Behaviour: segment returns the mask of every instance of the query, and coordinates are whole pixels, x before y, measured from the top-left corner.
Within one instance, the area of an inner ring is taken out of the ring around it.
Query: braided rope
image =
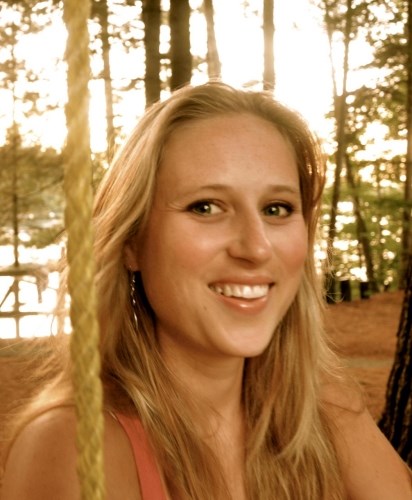
[[[94,284],[93,240],[91,223],[92,211],[92,175],[88,118],[88,84],[90,71],[89,50],[89,39],[87,26],[91,5],[89,0],[65,0],[63,17],[68,31],[66,58],[68,66],[68,100],[66,111],[68,133],[67,138],[64,187],[66,199],[65,222],[68,236],[67,253],[69,267],[68,288],[71,297],[70,314],[73,331],[71,337],[71,357],[73,361],[73,381],[77,419],[78,472],[82,500],[100,500],[104,498],[103,461],[102,445],[103,440],[102,391],[100,379],[99,335],[96,313],[96,300]]]

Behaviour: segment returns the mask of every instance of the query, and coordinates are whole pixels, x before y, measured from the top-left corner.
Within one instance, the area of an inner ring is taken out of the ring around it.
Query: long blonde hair
[[[221,115],[248,113],[272,122],[294,148],[299,172],[303,208],[309,236],[309,247],[313,248],[321,193],[324,181],[324,166],[317,142],[300,116],[275,101],[268,93],[236,90],[222,83],[210,83],[195,87],[187,87],[173,94],[171,98],[150,108],[133,132],[98,190],[95,207],[97,283],[102,331],[102,357],[104,378],[108,385],[121,386],[127,399],[137,412],[155,444],[171,494],[183,499],[228,498],[224,480],[217,475],[216,456],[196,436],[185,395],[165,366],[158,351],[152,313],[137,275],[136,304],[133,308],[129,294],[129,273],[125,267],[123,254],[125,243],[143,227],[151,205],[157,170],[166,141],[172,132],[188,121]],[[338,499],[343,497],[335,453],[320,397],[321,377],[333,372],[335,360],[325,341],[321,315],[322,299],[312,251],[310,251],[305,266],[304,276],[295,300],[276,331],[268,348],[261,356],[246,361],[243,390],[247,432],[245,477],[249,499]]]
[[[188,395],[165,366],[158,349],[153,315],[137,273],[135,277],[137,290],[132,301],[130,295],[130,273],[124,265],[124,248],[128,241],[144,227],[151,205],[156,179],[156,173],[168,138],[172,132],[188,121],[223,115],[250,114],[260,117],[275,125],[292,147],[295,153],[299,174],[304,218],[308,227],[309,251],[301,284],[293,303],[275,332],[269,346],[262,355],[246,360],[243,387],[243,398],[247,432],[245,450],[245,484],[249,500],[300,500],[317,499],[340,500],[344,498],[343,489],[329,423],[320,394],[322,379],[334,376],[336,360],[325,339],[322,321],[322,296],[313,253],[320,198],[324,182],[324,165],[317,142],[305,123],[297,114],[277,102],[268,93],[238,90],[222,83],[212,82],[203,85],[181,89],[164,102],[153,105],[138,124],[117,156],[98,189],[94,209],[96,278],[101,334],[102,378],[106,391],[107,405],[116,410],[136,414],[141,420],[154,445],[171,497],[186,500],[229,499],[230,495],[216,455],[200,438],[193,427],[193,412],[195,408]]]

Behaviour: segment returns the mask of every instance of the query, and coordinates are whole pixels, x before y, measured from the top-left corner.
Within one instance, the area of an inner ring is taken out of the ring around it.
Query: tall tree
[[[346,132],[345,127],[347,111],[347,82],[349,67],[349,51],[352,29],[352,0],[346,0],[346,12],[344,18],[344,52],[341,85],[342,89],[340,94],[338,94],[336,78],[335,72],[332,70],[333,81],[334,105],[334,109],[336,121],[336,139],[337,147],[335,157],[334,181],[333,185],[327,241],[327,255],[333,256],[333,247],[337,232],[336,226],[338,211],[338,205],[340,193],[342,172],[344,165],[346,154]],[[331,46],[332,44],[333,31],[332,8],[329,2],[325,0],[324,3],[326,27]],[[335,280],[332,274],[327,272],[326,284],[328,296],[333,296],[335,292]]]
[[[397,343],[395,357],[387,387],[385,407],[379,425],[402,458],[412,467],[412,333],[412,259],[411,222],[412,196],[411,187],[412,179],[411,175],[412,163],[412,33],[412,1],[408,0],[407,45],[408,49],[407,62],[407,133],[406,180],[402,253],[403,253],[402,266],[407,271],[403,273],[403,279],[402,283],[405,288],[405,292],[397,335]]]
[[[160,49],[159,51],[160,41],[161,7],[161,0],[143,0],[142,17],[145,27],[144,41],[146,54],[145,63],[145,82],[146,106],[149,106],[160,99],[161,85],[160,74],[161,64]]]
[[[14,264],[19,267],[19,251],[22,214],[27,208],[27,201],[24,196],[27,185],[28,170],[36,179],[36,174],[34,170],[36,163],[31,163],[28,157],[33,158],[33,148],[25,148],[20,131],[21,125],[28,117],[37,113],[40,99],[40,95],[37,89],[39,75],[27,69],[25,59],[18,55],[17,46],[26,33],[36,33],[41,29],[41,25],[47,24],[47,18],[44,14],[44,5],[33,14],[32,10],[35,6],[33,1],[21,2],[8,2],[0,1],[0,9],[8,9],[9,16],[5,15],[0,21],[0,40],[2,49],[0,57],[0,89],[8,95],[11,106],[11,124],[7,132],[6,143],[1,149],[0,154],[1,163],[0,184],[0,191],[5,195],[2,215],[7,221],[5,227],[10,229],[9,221],[13,230]],[[43,173],[39,164],[38,178],[44,180]],[[7,208],[8,200],[12,200],[11,205]]]
[[[170,86],[172,90],[176,89],[183,86],[191,81],[192,71],[192,57],[190,48],[190,7],[189,0],[170,0],[169,22],[170,26],[170,47],[171,77]]]
[[[388,0],[384,3],[374,0],[359,4],[363,10],[356,15],[362,19],[356,21],[366,35],[365,39],[373,49],[373,60],[362,69],[366,71],[373,69],[375,76],[371,82],[367,82],[351,93],[348,117],[348,128],[351,132],[350,140],[352,147],[351,157],[354,165],[358,163],[355,158],[357,152],[365,152],[365,141],[362,136],[371,124],[378,125],[387,130],[386,139],[405,141],[405,132],[408,128],[407,121],[407,83],[408,54],[412,51],[408,49],[407,34],[407,12],[408,0]],[[397,207],[397,211],[404,214],[403,228],[401,228],[402,217],[394,217],[392,212],[382,213],[382,205],[378,205],[377,212],[384,215],[381,220],[395,219],[394,227],[397,241],[402,241],[403,250],[398,243],[395,253],[396,257],[392,260],[391,273],[395,274],[393,270],[398,269],[396,278],[401,288],[408,258],[408,231],[411,203],[408,199],[411,194],[410,187],[410,173],[405,172],[405,155],[394,154],[393,158],[387,159],[388,154],[373,163],[376,167],[374,177],[376,189],[376,201],[380,199],[380,191],[385,191],[384,202],[398,201],[397,188],[388,193],[388,185],[406,186],[404,198]],[[377,238],[383,229],[379,226],[375,236],[369,231],[373,239],[372,244],[379,253],[377,262],[382,261],[382,244],[385,240],[385,236]],[[392,178],[392,169],[395,164],[401,165],[401,173],[396,180]],[[379,278],[383,276],[380,268],[375,273]],[[374,145],[378,142],[373,140]]]
[[[107,159],[110,160],[112,155],[115,142],[114,111],[113,108],[113,91],[110,58],[110,45],[109,22],[109,13],[107,0],[92,0],[92,17],[97,18],[100,26],[100,38],[102,46],[103,69],[102,76],[104,81],[106,112],[106,132],[107,154]]]
[[[400,280],[401,286],[405,284],[406,278],[407,263],[412,257],[412,0],[408,0],[407,43],[407,143],[406,166],[405,193],[405,206],[403,212],[402,256],[401,261],[401,278]]]
[[[356,219],[357,237],[363,251],[365,261],[366,273],[370,287],[372,292],[377,292],[378,288],[373,265],[372,251],[366,223],[361,210],[361,203],[359,194],[359,190],[354,178],[352,161],[347,153],[346,155],[345,161],[346,165],[347,179],[351,193],[353,203],[355,219]]]
[[[215,32],[214,13],[213,0],[203,0],[203,6],[207,29],[207,57],[208,75],[209,79],[216,79],[220,78],[221,74],[221,64],[217,47],[216,37]]]
[[[275,86],[274,54],[274,33],[275,29],[274,22],[274,0],[264,0],[263,11],[263,23],[264,45],[264,66],[263,83],[264,89],[273,91]]]
[[[395,357],[388,383],[386,395],[386,404],[379,425],[382,430],[397,450],[402,458],[412,467],[412,357],[412,259],[410,259],[408,269],[406,276],[406,287],[397,335],[397,344]]]
[[[56,151],[51,149],[45,150],[38,145],[30,146],[23,146],[21,135],[16,127],[11,127],[8,132],[7,141],[0,149],[0,197],[2,201],[2,209],[0,213],[0,244],[14,244],[15,250],[15,261],[18,262],[18,246],[22,244],[41,247],[51,244],[62,228],[62,179],[63,175],[61,155]],[[27,234],[24,242],[19,237],[21,233]]]

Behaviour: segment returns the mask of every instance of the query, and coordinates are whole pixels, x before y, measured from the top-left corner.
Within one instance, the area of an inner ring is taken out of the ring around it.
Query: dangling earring
[[[129,270],[129,289],[131,304],[132,311],[134,323],[135,331],[137,331],[139,322],[138,319],[137,312],[136,312],[138,308],[137,304],[136,295],[137,294],[136,287],[136,274],[133,270]]]

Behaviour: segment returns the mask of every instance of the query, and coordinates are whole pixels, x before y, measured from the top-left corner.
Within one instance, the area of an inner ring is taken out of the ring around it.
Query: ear
[[[124,247],[123,256],[125,267],[129,270],[134,272],[139,271],[139,264],[137,254],[138,256],[137,247],[137,241],[136,243],[137,238],[132,238],[126,242]]]

